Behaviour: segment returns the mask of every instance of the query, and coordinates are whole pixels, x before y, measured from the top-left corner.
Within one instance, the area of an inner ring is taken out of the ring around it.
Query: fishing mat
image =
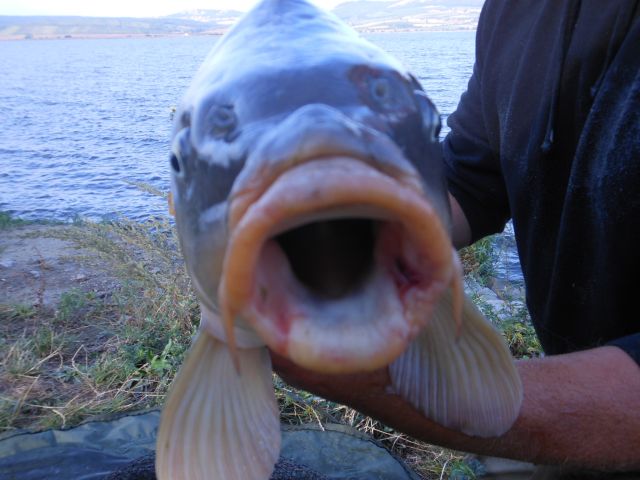
[[[97,421],[89,421],[70,429],[49,430],[37,433],[13,432],[0,436],[0,480],[42,480],[46,479],[89,480],[116,478],[123,480],[154,480],[153,468],[155,442],[159,419],[159,411],[153,410]],[[349,427],[341,425],[326,425],[323,430],[313,426],[294,427],[283,425],[282,454],[273,476],[273,480],[375,479],[380,480],[419,480],[418,476],[386,449],[369,437]]]

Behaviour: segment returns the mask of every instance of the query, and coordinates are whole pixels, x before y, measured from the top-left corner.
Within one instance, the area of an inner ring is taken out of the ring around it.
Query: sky
[[[229,9],[245,11],[252,6],[257,0],[0,0],[0,15],[61,15],[147,17],[161,16],[194,9],[217,9],[222,10]],[[346,0],[312,0],[317,4],[329,9]]]

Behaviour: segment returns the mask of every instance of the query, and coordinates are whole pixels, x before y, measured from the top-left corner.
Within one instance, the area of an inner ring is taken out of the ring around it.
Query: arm
[[[459,203],[453,195],[449,194],[449,198],[452,218],[451,239],[453,244],[456,249],[459,249],[469,245],[471,242],[471,229],[466,217]]]
[[[545,464],[568,464],[586,468],[620,470],[640,469],[640,367],[625,353],[616,347],[609,346],[580,352],[518,362],[517,366],[523,381],[525,396],[520,415],[511,429],[501,437],[485,439],[467,436],[437,425],[412,408],[406,401],[389,391],[390,380],[386,369],[369,374],[338,376],[312,374],[273,354],[274,367],[287,382],[312,391],[332,400],[347,404],[399,430],[422,440],[454,449]]]

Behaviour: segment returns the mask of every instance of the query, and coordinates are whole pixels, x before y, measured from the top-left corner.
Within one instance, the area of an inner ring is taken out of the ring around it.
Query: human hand
[[[378,402],[389,393],[391,381],[386,367],[372,372],[352,374],[321,374],[302,368],[284,357],[270,351],[273,369],[285,382],[295,387],[309,391],[326,399],[351,406],[357,409],[370,410],[372,402]]]
[[[287,384],[311,392],[328,400],[346,405],[399,431],[432,443],[453,444],[450,436],[458,434],[435,423],[416,410],[400,396],[394,393],[387,367],[372,372],[353,374],[322,374],[310,371],[299,366],[270,350],[273,369]]]

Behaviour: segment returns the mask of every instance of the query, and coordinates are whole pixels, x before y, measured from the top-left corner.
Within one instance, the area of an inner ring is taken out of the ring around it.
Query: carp
[[[517,418],[522,398],[522,385],[505,342],[463,293],[461,266],[450,239],[451,216],[439,141],[440,115],[418,82],[398,61],[365,40],[336,17],[303,0],[262,0],[219,40],[195,76],[175,116],[170,160],[172,201],[181,248],[202,312],[198,335],[171,388],[163,410],[157,445],[156,473],[159,479],[268,480],[280,451],[279,415],[273,389],[269,349],[312,371],[333,374],[363,372],[388,367],[394,391],[435,422],[471,435],[492,436],[503,434]]]

